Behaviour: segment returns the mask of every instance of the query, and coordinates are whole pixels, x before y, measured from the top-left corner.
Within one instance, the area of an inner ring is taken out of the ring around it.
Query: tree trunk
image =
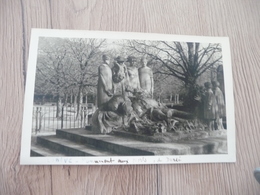
[[[56,114],[56,118],[62,117],[61,116],[61,111],[62,103],[60,95],[59,94],[57,100],[56,105],[56,109],[57,107]]]
[[[77,110],[77,102],[78,96],[76,95],[74,95],[74,110],[77,111],[76,108]]]
[[[89,113],[88,107],[88,103],[87,94],[85,97],[85,104],[83,112],[83,124],[84,126],[88,125],[88,111]]]
[[[67,92],[66,94],[65,92],[64,102],[64,106],[67,106],[68,96]]]
[[[70,98],[70,105],[74,104],[73,103],[73,93],[71,91]]]
[[[45,95],[43,95],[42,98],[42,103],[40,104],[44,105],[45,103]]]
[[[76,118],[77,120],[79,116],[82,115],[82,106],[83,98],[82,87],[79,87],[78,97],[77,106],[77,113]]]
[[[188,47],[188,52],[189,66],[192,68],[190,68],[191,70],[194,65],[194,43],[187,43]]]

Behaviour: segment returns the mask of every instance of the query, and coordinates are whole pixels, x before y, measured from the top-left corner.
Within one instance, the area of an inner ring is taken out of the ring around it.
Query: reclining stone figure
[[[146,134],[151,135],[156,132],[161,132],[170,131],[174,123],[173,121],[175,117],[180,118],[184,118],[188,119],[192,118],[192,114],[173,109],[169,109],[164,105],[150,98],[142,98],[133,96],[128,98],[122,95],[115,95],[107,102],[102,105],[94,114],[92,118],[93,130],[94,132],[104,134],[112,132],[115,129],[120,130],[124,130],[134,132],[138,132]],[[123,121],[123,117],[127,119]]]

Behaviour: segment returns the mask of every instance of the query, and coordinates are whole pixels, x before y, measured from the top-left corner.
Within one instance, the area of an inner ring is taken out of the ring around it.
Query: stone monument
[[[106,54],[102,56],[103,64],[99,66],[98,71],[98,76],[97,95],[97,104],[98,108],[101,107],[102,104],[105,103],[110,100],[113,95],[113,90],[112,73],[111,69],[109,66],[109,62],[110,64],[109,58]]]
[[[147,67],[147,60],[144,56],[141,60],[142,67],[138,70],[139,73],[140,85],[142,89],[146,94],[147,92],[148,97],[153,98],[154,87],[153,72],[151,68]]]
[[[136,58],[134,56],[130,56],[128,57],[126,62],[130,63],[129,64],[128,68],[127,66],[127,71],[129,80],[127,90],[132,92],[133,93],[135,91],[139,91],[140,89],[140,85],[138,69],[136,66]]]

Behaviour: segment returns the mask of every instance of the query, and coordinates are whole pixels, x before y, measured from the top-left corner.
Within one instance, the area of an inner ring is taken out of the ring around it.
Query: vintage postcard
[[[168,164],[196,163],[236,162],[235,146],[235,128],[232,72],[229,39],[225,37],[211,37],[119,32],[32,29],[29,56],[24,105],[24,114],[22,134],[21,157],[21,164],[26,165],[57,165],[61,164],[82,165]]]

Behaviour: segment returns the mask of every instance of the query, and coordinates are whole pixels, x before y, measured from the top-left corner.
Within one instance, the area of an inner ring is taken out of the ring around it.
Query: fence
[[[57,129],[70,128],[82,128],[89,124],[90,123],[90,119],[95,109],[94,107],[83,106],[77,111],[76,107],[64,106],[62,107],[57,118],[57,107],[54,105],[44,105],[38,106],[38,105],[33,107],[32,132],[36,134],[39,132],[53,132]]]

